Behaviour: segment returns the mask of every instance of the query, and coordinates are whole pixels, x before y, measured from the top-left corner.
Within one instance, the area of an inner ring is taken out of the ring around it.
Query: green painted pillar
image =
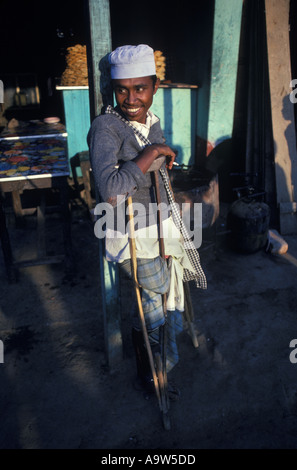
[[[89,85],[90,107],[91,121],[95,116],[100,114],[102,106],[104,102],[110,100],[110,91],[106,82],[105,74],[103,73],[101,64],[110,52],[112,47],[111,42],[110,8],[108,0],[88,0],[85,4],[87,9],[86,16],[86,21],[88,26],[87,53],[88,65]]]
[[[211,64],[209,82],[204,84],[204,89],[199,90],[198,105],[197,136],[200,140],[205,142],[205,154],[208,155],[212,149],[222,142],[232,137],[237,74],[242,11],[243,0],[215,0],[214,7],[213,37],[212,44]],[[205,123],[205,116],[207,116],[207,126]]]
[[[92,121],[96,115],[100,114],[102,106],[108,104],[113,104],[107,62],[107,56],[111,51],[112,47],[111,42],[110,9],[109,0],[88,0],[86,3],[86,21],[88,25],[88,36],[87,47],[90,103],[90,116]],[[120,309],[119,298],[119,272],[117,264],[108,262],[105,256],[105,238],[99,241],[99,255],[102,301],[102,306],[104,325],[105,349],[107,361],[110,370],[114,369],[123,358]]]

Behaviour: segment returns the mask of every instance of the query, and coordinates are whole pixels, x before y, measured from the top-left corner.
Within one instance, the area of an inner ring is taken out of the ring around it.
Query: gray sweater
[[[156,217],[149,216],[149,211],[153,206],[148,205],[151,203],[156,203],[155,193],[152,181],[153,173],[143,174],[135,162],[131,161],[143,150],[138,142],[132,129],[113,114],[104,114],[96,117],[92,123],[88,136],[88,143],[90,151],[90,159],[96,187],[102,201],[109,203],[115,208],[117,201],[117,196],[121,195],[126,198],[131,195],[134,203],[141,203],[145,208],[146,215],[144,224],[147,226],[153,222],[156,223]],[[164,139],[159,120],[150,129],[148,138],[151,143],[163,143]],[[159,184],[161,197],[161,201],[168,205],[168,201],[161,176],[159,174]],[[169,216],[167,208],[162,214],[163,219]]]

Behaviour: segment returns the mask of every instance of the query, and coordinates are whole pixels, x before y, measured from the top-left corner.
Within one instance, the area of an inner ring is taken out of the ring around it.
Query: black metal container
[[[228,236],[231,248],[244,253],[252,253],[257,251],[264,247],[267,242],[267,237],[269,228],[270,216],[270,208],[266,203],[257,201],[248,197],[237,200],[231,206],[227,218],[227,227],[229,231],[229,236]]]

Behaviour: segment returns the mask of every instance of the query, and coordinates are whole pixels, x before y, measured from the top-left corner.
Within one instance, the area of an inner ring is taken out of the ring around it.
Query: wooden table
[[[23,261],[14,261],[6,223],[5,211],[0,203],[0,211],[1,225],[0,234],[5,264],[8,276],[12,278],[17,267],[54,263],[65,261],[69,267],[73,265],[71,235],[71,217],[68,199],[68,183],[69,169],[66,145],[67,136],[62,125],[56,126],[47,126],[34,124],[10,131],[6,131],[0,135],[0,190],[4,195],[11,192],[13,209],[18,224],[30,210],[22,207],[21,194],[26,190],[34,190],[40,193],[39,203],[37,207],[37,254],[36,258]],[[64,255],[47,256],[45,242],[45,221],[46,213],[49,209],[45,204],[45,190],[49,188],[59,192],[59,204],[50,208],[61,213],[64,248]]]

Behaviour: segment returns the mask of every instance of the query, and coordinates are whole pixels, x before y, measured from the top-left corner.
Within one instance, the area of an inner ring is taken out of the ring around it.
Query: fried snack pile
[[[157,79],[158,77],[161,81],[165,80],[166,60],[161,51],[157,50],[154,53],[156,67],[156,71]]]
[[[88,86],[88,76],[87,59],[86,46],[78,44],[67,48],[67,52],[66,59],[67,66],[61,77],[61,86]]]

